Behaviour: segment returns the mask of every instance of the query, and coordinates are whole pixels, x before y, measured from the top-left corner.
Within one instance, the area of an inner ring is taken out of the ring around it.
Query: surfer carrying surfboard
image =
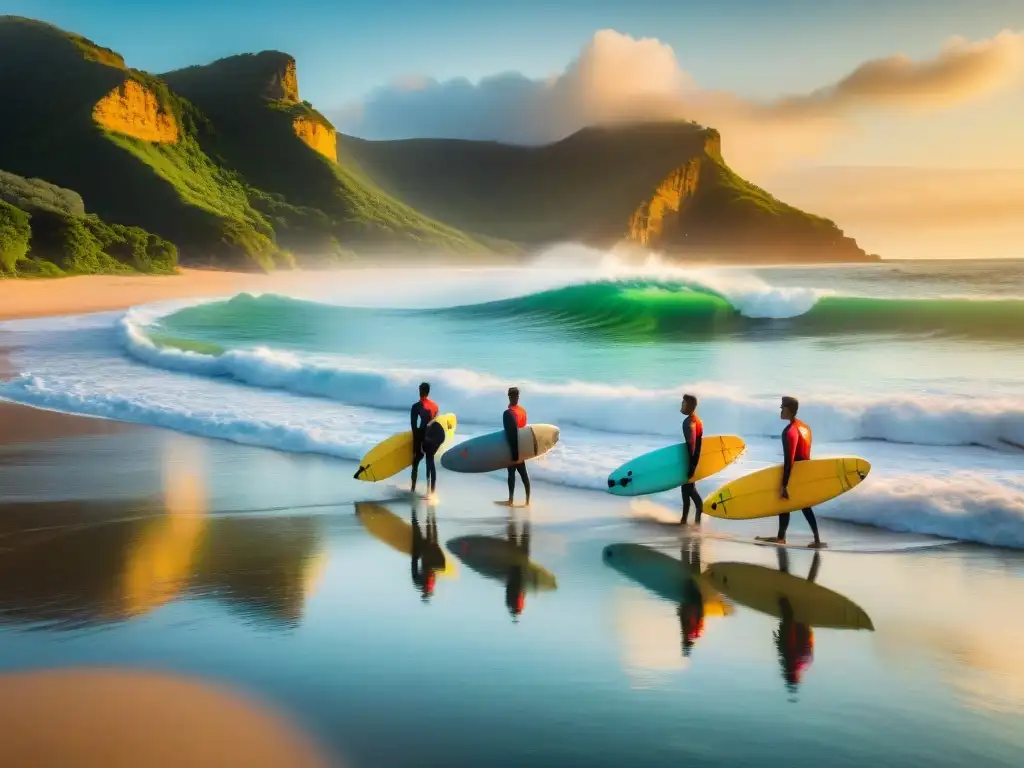
[[[699,525],[701,521],[703,502],[692,479],[700,459],[703,436],[703,425],[701,419],[696,415],[697,399],[694,395],[684,394],[682,401],[680,411],[685,417],[682,426],[682,431],[688,458],[688,470],[687,481],[681,487],[683,510],[680,524],[686,525],[688,519],[691,501],[695,504],[695,523]]]
[[[509,405],[503,415],[503,427],[514,464],[507,468],[508,476],[508,505],[513,506],[517,472],[522,479],[525,492],[525,502],[528,507],[530,502],[531,486],[525,460],[520,462],[518,430],[527,426],[527,412],[519,405],[520,393],[518,387],[510,387],[507,392]]]
[[[419,385],[420,399],[411,406],[410,421],[413,434],[413,461],[411,473],[411,491],[415,493],[417,481],[419,463],[425,456],[428,488],[430,494],[435,493],[437,476],[435,460],[435,456],[445,438],[443,427],[434,421],[439,411],[437,404],[429,398],[430,383],[424,382]]]
[[[781,399],[780,418],[789,422],[782,432],[782,439],[784,458],[782,485],[780,494],[783,499],[789,499],[788,485],[794,463],[809,460],[811,456],[812,433],[809,427],[797,418],[799,403],[796,398],[784,395]],[[777,537],[757,537],[757,540],[780,544],[786,544],[786,534],[790,521],[790,512],[779,514],[779,525]],[[820,539],[816,519],[812,509],[808,507],[801,510],[813,533],[814,541],[809,547],[818,548],[824,546]]]

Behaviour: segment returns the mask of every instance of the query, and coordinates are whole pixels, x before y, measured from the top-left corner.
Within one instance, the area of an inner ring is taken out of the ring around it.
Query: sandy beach
[[[303,272],[284,272],[271,275],[182,268],[177,276],[137,275],[132,276],[88,275],[56,279],[0,280],[0,320],[79,314],[122,309],[151,302],[212,296],[232,295],[240,291],[263,291],[288,285],[292,282],[309,281]]]

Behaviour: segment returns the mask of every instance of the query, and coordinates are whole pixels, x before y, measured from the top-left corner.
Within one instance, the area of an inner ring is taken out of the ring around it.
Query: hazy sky
[[[341,129],[375,138],[409,134],[483,135],[534,142],[571,129],[581,120],[682,113],[722,127],[726,152],[741,170],[754,171],[760,162],[939,166],[1024,168],[1024,83],[1024,0],[593,0],[390,0],[380,3],[243,0],[182,0],[155,5],[113,0],[1,0],[0,11],[40,18],[83,34],[124,54],[130,65],[158,72],[241,52],[276,48],[296,55],[303,95],[337,118]],[[483,106],[499,125],[475,118]],[[507,76],[478,84],[479,79],[502,74]],[[965,39],[949,49],[952,35]]]

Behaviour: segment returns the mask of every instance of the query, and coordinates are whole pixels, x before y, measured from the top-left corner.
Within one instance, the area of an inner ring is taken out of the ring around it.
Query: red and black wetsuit
[[[527,426],[527,413],[519,404],[509,406],[503,414],[503,427],[510,449],[513,462],[519,462],[518,430]],[[509,500],[513,498],[515,486],[515,476],[517,471],[522,479],[527,499],[529,501],[531,490],[530,481],[525,461],[508,466],[508,478]]]
[[[444,431],[440,424],[430,424],[436,417],[439,410],[437,404],[425,396],[411,406],[410,421],[413,434],[413,460],[411,482],[413,491],[416,486],[419,462],[426,456],[427,478],[429,490],[433,492],[436,486],[436,468],[434,458],[441,444],[444,440]],[[440,435],[435,434],[439,431]]]
[[[794,463],[811,459],[812,432],[806,424],[797,419],[793,419],[790,424],[786,426],[782,433],[784,464],[782,485],[786,487],[789,483]],[[817,523],[811,508],[804,508],[802,511],[817,541],[818,537]],[[783,513],[780,518],[778,538],[784,539],[787,531],[790,519],[790,513]]]
[[[702,441],[704,428],[701,419],[695,414],[691,414],[684,419],[682,430],[688,462],[688,481],[695,473],[701,455]],[[699,523],[701,519],[703,501],[697,491],[694,483],[687,482],[682,485],[682,493],[683,507],[682,522],[687,523],[691,501],[696,505],[696,512],[695,521]]]

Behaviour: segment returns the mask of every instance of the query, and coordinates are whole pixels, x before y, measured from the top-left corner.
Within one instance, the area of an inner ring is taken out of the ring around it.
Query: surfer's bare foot
[[[808,547],[814,549],[820,549],[827,548],[829,544],[819,541],[809,543]]]
[[[756,540],[767,543],[782,544],[786,544],[786,539],[777,537],[756,537]]]

